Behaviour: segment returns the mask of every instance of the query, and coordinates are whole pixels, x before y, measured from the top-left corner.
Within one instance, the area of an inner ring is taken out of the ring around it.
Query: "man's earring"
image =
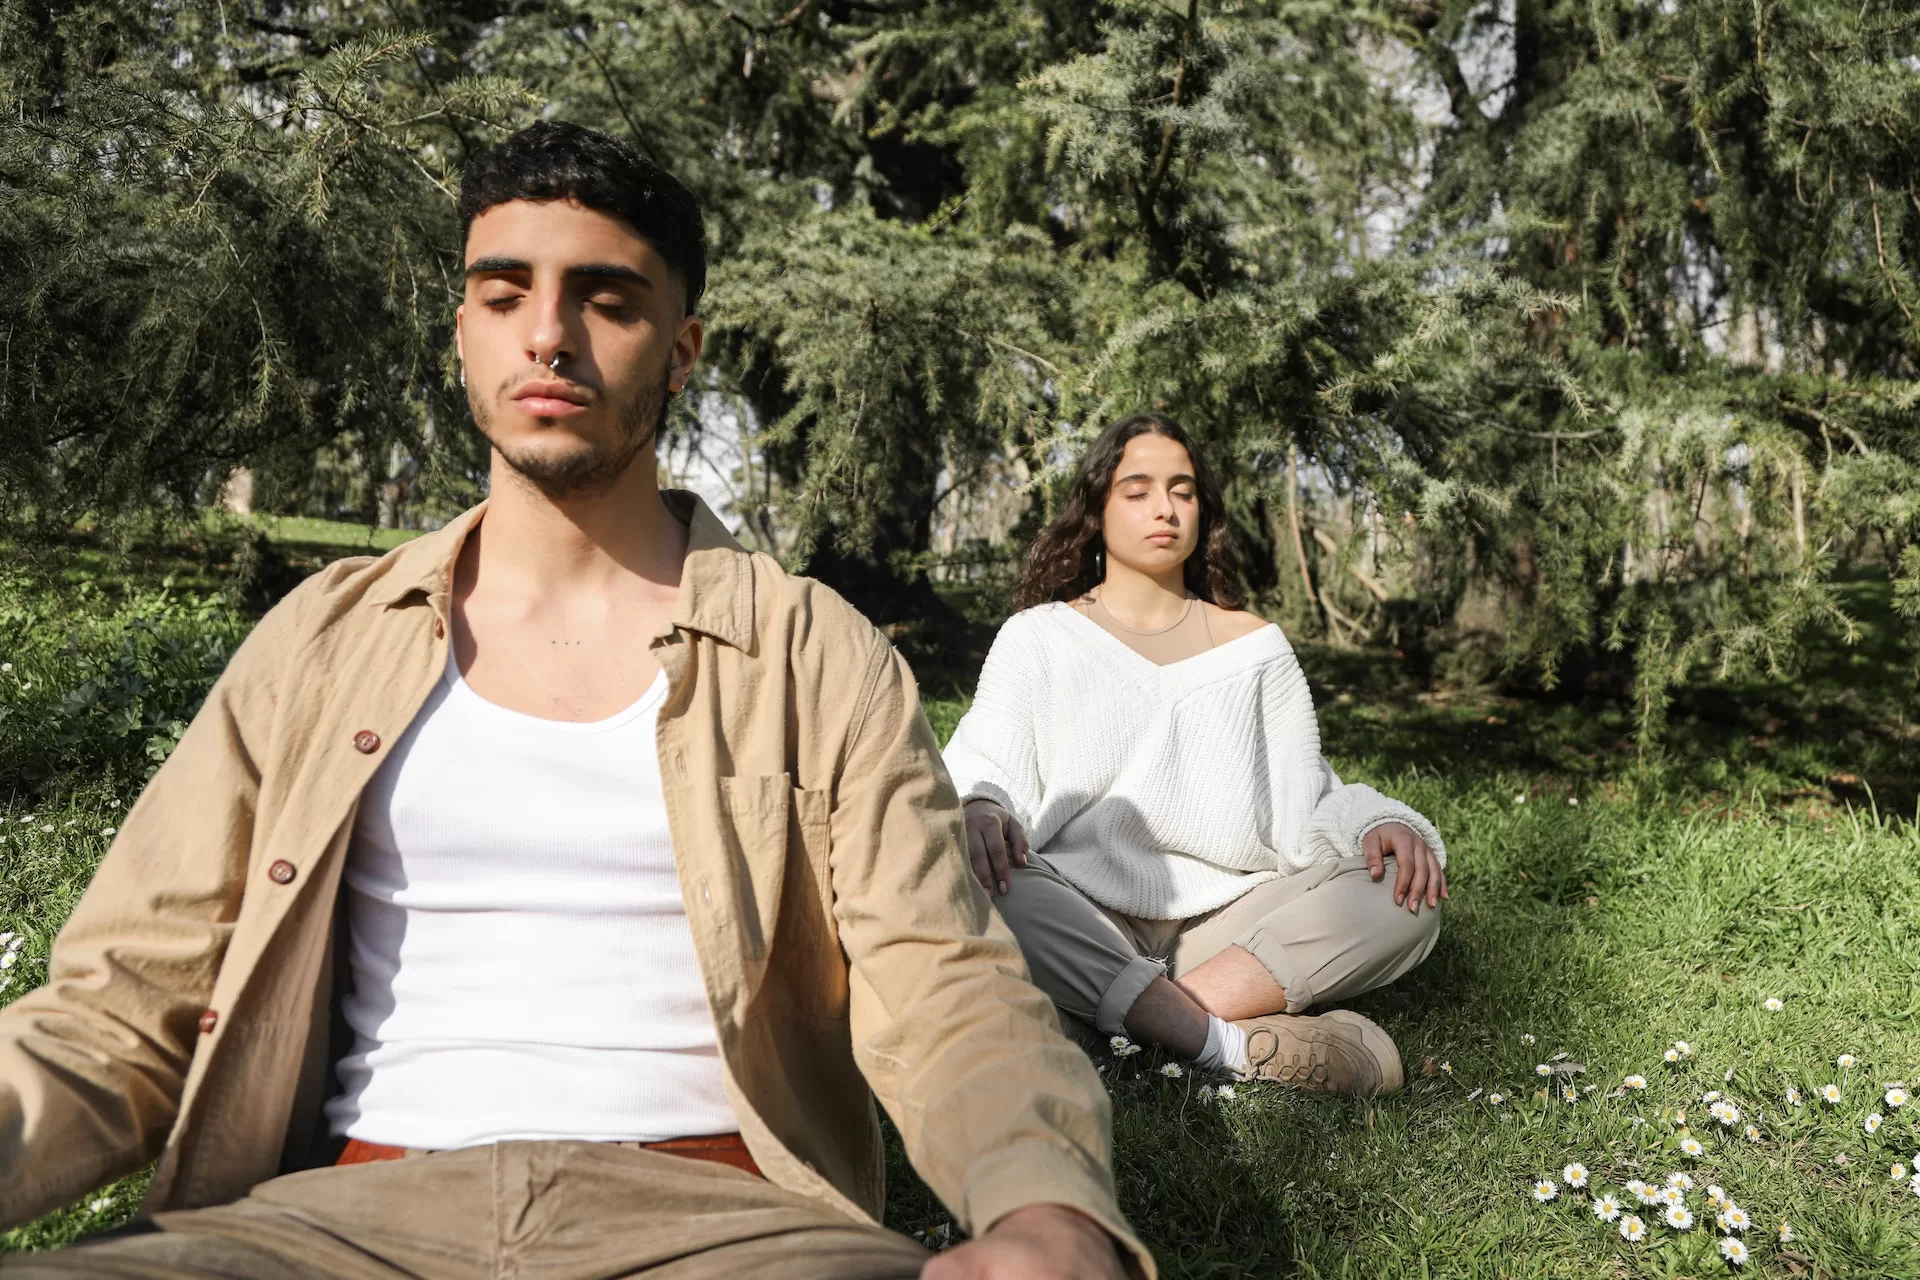
[[[459,376],[460,385],[464,388],[467,384],[464,368],[463,364],[460,369]]]

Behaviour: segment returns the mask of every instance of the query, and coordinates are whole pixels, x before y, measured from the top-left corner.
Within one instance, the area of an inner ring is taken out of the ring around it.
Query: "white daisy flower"
[[[1527,797],[1523,794],[1516,794],[1513,799],[1513,803],[1517,805],[1522,805],[1526,803]]]
[[[1734,1077],[1735,1072],[1733,1068],[1729,1068],[1724,1072],[1723,1079],[1723,1083],[1731,1083]]]
[[[1670,1204],[1663,1215],[1663,1219],[1669,1227],[1679,1231],[1685,1231],[1692,1228],[1695,1222],[1694,1213],[1683,1204]]]
[[[1691,1058],[1694,1055],[1689,1042],[1676,1040],[1673,1044],[1673,1048],[1677,1050],[1682,1056]]]
[[[1212,1101],[1214,1097],[1214,1087],[1209,1084],[1203,1084],[1197,1092],[1198,1100],[1203,1103],[1207,1103]]]
[[[97,1214],[111,1207],[112,1201],[110,1197],[99,1197],[88,1202],[87,1208],[90,1213]]]
[[[1755,1125],[1749,1123],[1745,1128],[1744,1133],[1745,1139],[1751,1143],[1759,1143],[1762,1138],[1761,1130]]]
[[[1906,1088],[1899,1085],[1888,1087],[1884,1095],[1884,1101],[1889,1107],[1897,1109],[1905,1106],[1910,1099],[1910,1094]]]
[[[1776,997],[1770,997],[1763,1003],[1763,1008],[1769,1012],[1778,1012],[1782,1010],[1784,1006],[1782,1001]]]
[[[1581,1189],[1586,1186],[1588,1178],[1588,1172],[1584,1165],[1577,1162],[1566,1164],[1563,1169],[1563,1178],[1567,1185],[1575,1189]]]
[[[1646,1224],[1638,1215],[1628,1214],[1620,1220],[1618,1230],[1622,1238],[1631,1243],[1639,1243],[1645,1239],[1647,1231]]]
[[[1545,1063],[1541,1063],[1536,1065],[1535,1071],[1538,1076],[1545,1077],[1551,1075],[1552,1069],[1550,1065]]]
[[[8,950],[4,954],[0,954],[0,969],[10,968],[18,960],[18,953],[13,950]]]
[[[1714,1104],[1709,1113],[1725,1127],[1731,1127],[1739,1121],[1741,1114],[1735,1104],[1725,1101]]]
[[[1681,1151],[1687,1156],[1696,1158],[1703,1154],[1705,1147],[1695,1138],[1689,1136],[1682,1139],[1679,1145]]]
[[[1221,1100],[1230,1100],[1236,1097],[1236,1091],[1233,1085],[1224,1084],[1217,1087],[1215,1094],[1216,1099]]]
[[[1561,1093],[1564,1101],[1571,1103],[1577,1102],[1579,1095],[1578,1090],[1569,1085],[1562,1087]]]
[[[1577,807],[1580,803],[1578,797],[1574,796],[1569,796],[1567,800],[1568,807]]]
[[[1876,1134],[1883,1122],[1883,1117],[1879,1112],[1869,1113],[1863,1122],[1864,1131],[1869,1135]]]
[[[1504,1093],[1494,1092],[1487,1095],[1487,1100],[1490,1105],[1498,1106],[1504,1103],[1505,1099]]]
[[[1908,1165],[1896,1161],[1890,1168],[1890,1181],[1904,1181],[1910,1176]]]
[[[1621,1206],[1615,1197],[1610,1194],[1604,1194],[1594,1199],[1592,1203],[1592,1210],[1595,1216],[1602,1221],[1611,1222],[1616,1220],[1620,1216]]]
[[[1449,1062],[1443,1061],[1439,1066],[1439,1070],[1444,1074],[1451,1076],[1454,1072]]]
[[[117,832],[117,828],[110,826],[101,828],[100,834],[104,837],[113,837]]]
[[[0,932],[0,945],[11,941],[15,935],[11,930],[4,932]]]
[[[1637,1200],[1640,1204],[1644,1205],[1650,1203],[1649,1188],[1644,1181],[1637,1179],[1627,1181],[1624,1189]]]
[[[1838,1104],[1841,1100],[1841,1088],[1836,1084],[1830,1083],[1821,1087],[1819,1094],[1822,1100],[1830,1104]]]
[[[1789,1086],[1785,1093],[1785,1099],[1789,1105],[1796,1107],[1803,1107],[1803,1099],[1799,1090],[1795,1087]]]
[[[1706,1197],[1710,1205],[1717,1207],[1723,1206],[1727,1201],[1727,1197],[1723,1188],[1716,1184],[1710,1184],[1706,1189]]]
[[[1556,1199],[1559,1193],[1557,1185],[1551,1180],[1543,1179],[1535,1182],[1532,1191],[1533,1199],[1540,1204]]]
[[[1646,1078],[1640,1074],[1627,1075],[1622,1082],[1624,1088],[1634,1090],[1644,1090],[1647,1086]]]
[[[1679,1062],[1681,1056],[1678,1048],[1668,1048],[1664,1053],[1663,1057],[1666,1062],[1671,1064]]]
[[[9,662],[0,663],[0,673],[11,673],[13,670],[13,664]]]
[[[1856,1064],[1856,1060],[1855,1056],[1849,1053],[1841,1053],[1836,1060],[1836,1065],[1842,1069],[1850,1069]]]
[[[23,935],[15,935],[7,942],[7,949],[10,951],[19,951],[25,944],[26,940]]]
[[[1724,1237],[1720,1242],[1719,1246],[1722,1257],[1730,1264],[1736,1266],[1744,1266],[1749,1256],[1747,1247],[1735,1237]]]
[[[1727,1230],[1742,1233],[1748,1231],[1752,1225],[1752,1220],[1745,1210],[1729,1202],[1720,1212],[1717,1219],[1721,1227]]]
[[[1783,1220],[1777,1227],[1777,1233],[1778,1239],[1781,1244],[1791,1243],[1797,1238],[1789,1222]]]
[[[1110,1049],[1116,1053],[1121,1053],[1131,1047],[1131,1043],[1125,1035],[1113,1035],[1109,1041]]]
[[[1684,1191],[1693,1189],[1695,1185],[1694,1179],[1684,1171],[1675,1171],[1668,1176],[1666,1183],[1668,1187]]]
[[[1916,1197],[1920,1197],[1920,1173],[1916,1173],[1909,1182],[1909,1189]]]
[[[1531,1045],[1536,1043],[1536,1037],[1530,1033],[1524,1033],[1520,1036],[1522,1044]]]
[[[1168,1062],[1159,1069],[1159,1073],[1168,1078],[1180,1078],[1185,1074],[1184,1069],[1177,1063]]]
[[[1720,1091],[1716,1090],[1710,1090],[1700,1096],[1703,1103],[1713,1104],[1719,1102],[1722,1096]]]
[[[1656,1198],[1657,1202],[1669,1206],[1684,1205],[1685,1201],[1684,1191],[1676,1187],[1668,1186],[1659,1189]]]

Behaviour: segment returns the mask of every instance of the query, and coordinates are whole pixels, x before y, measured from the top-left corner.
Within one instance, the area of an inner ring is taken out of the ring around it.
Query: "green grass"
[[[1100,1062],[1115,1096],[1119,1183],[1125,1207],[1172,1277],[1721,1276],[1716,1231],[1652,1229],[1646,1245],[1628,1246],[1573,1194],[1536,1206],[1528,1187],[1578,1159],[1606,1189],[1680,1169],[1725,1188],[1754,1218],[1750,1275],[1920,1277],[1920,1199],[1887,1175],[1920,1153],[1920,1102],[1897,1110],[1880,1102],[1884,1082],[1920,1080],[1920,832],[1913,820],[1920,759],[1911,658],[1881,599],[1861,598],[1862,642],[1821,646],[1793,682],[1700,688],[1676,704],[1673,734],[1656,756],[1642,755],[1623,709],[1603,703],[1426,690],[1388,654],[1304,650],[1335,766],[1404,796],[1432,816],[1449,838],[1453,895],[1436,953],[1402,983],[1353,1003],[1393,1033],[1409,1065],[1410,1089],[1384,1101],[1307,1099],[1273,1086],[1242,1086],[1231,1101],[1202,1101],[1196,1077],[1163,1078],[1159,1053]],[[162,624],[219,633],[245,625],[244,611],[174,564],[175,584],[160,592],[157,565],[96,586],[29,592],[14,579],[15,613],[0,615],[0,659],[18,659],[0,678],[0,762],[8,740],[68,743],[60,768],[0,776],[0,928],[27,936],[0,1002],[41,979],[46,949],[151,765],[107,710],[66,708],[90,661],[106,661]],[[83,1204],[0,1237],[0,1250],[46,1247],[127,1218],[139,1197],[140,1177],[117,1183],[98,1212]],[[949,1220],[892,1144],[890,1225],[925,1232]],[[1548,1095],[1533,1068],[1561,1053],[1585,1067],[1573,1104]],[[137,713],[143,723],[181,714],[193,668],[176,652],[173,681]],[[1700,1096],[1721,1089],[1762,1132],[1757,1144],[1710,1121]],[[944,697],[926,707],[943,738],[965,705]],[[164,656],[156,647],[122,663],[127,684]],[[1813,1088],[1833,1081],[1845,1090],[1836,1108],[1813,1102]],[[1680,1124],[1706,1144],[1697,1161],[1679,1154]],[[1660,1057],[1679,1038],[1695,1055],[1674,1067]],[[18,691],[26,668],[58,696]],[[1862,1122],[1877,1105],[1887,1122],[1870,1138]],[[1628,1073],[1647,1076],[1645,1092],[1619,1092]],[[1782,1248],[1773,1231],[1784,1217],[1798,1238]],[[1808,1095],[1802,1109],[1784,1104],[1789,1085]]]
[[[262,515],[250,518],[274,544],[337,548],[340,554],[381,554],[419,536],[421,531],[384,528],[308,517]]]

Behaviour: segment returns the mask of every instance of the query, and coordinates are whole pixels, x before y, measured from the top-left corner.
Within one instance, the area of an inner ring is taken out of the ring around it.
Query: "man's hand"
[[[1114,1238],[1088,1216],[1062,1205],[1033,1205],[1005,1214],[981,1237],[933,1257],[923,1268],[920,1280],[1123,1280],[1139,1271],[1125,1262]]]
[[[1430,908],[1449,897],[1444,871],[1437,857],[1423,840],[1404,823],[1392,822],[1375,827],[1364,836],[1363,849],[1371,876],[1376,882],[1383,878],[1385,857],[1393,856],[1396,861],[1395,903],[1417,914],[1423,897]]]
[[[974,799],[967,802],[964,807],[968,854],[974,874],[991,897],[1009,892],[1011,883],[1009,868],[1027,868],[1028,843],[1025,834],[1017,820],[1003,808],[990,800]]]

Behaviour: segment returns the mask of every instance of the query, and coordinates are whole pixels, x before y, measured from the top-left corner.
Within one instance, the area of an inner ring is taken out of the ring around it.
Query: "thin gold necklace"
[[[1093,602],[1109,620],[1120,629],[1136,636],[1153,636],[1165,634],[1177,628],[1184,623],[1191,612],[1196,596],[1189,595],[1181,613],[1174,622],[1162,628],[1150,631],[1133,628],[1122,622],[1105,606],[1103,596],[1095,595]]]

